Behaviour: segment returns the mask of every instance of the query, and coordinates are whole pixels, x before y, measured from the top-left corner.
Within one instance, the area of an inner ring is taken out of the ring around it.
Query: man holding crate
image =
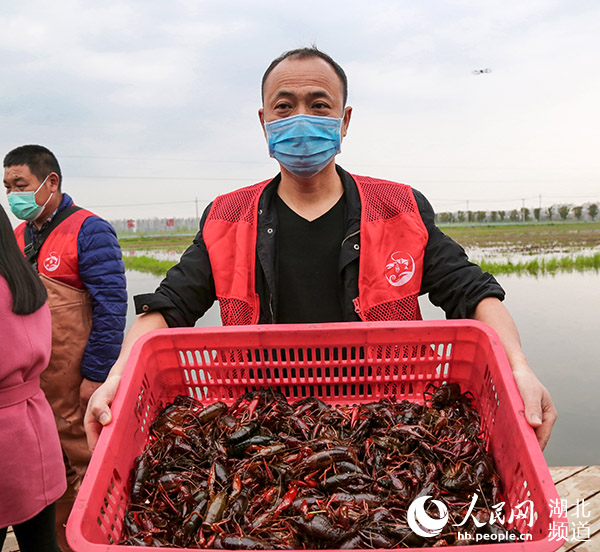
[[[420,320],[418,296],[425,293],[452,318],[473,318],[489,324],[499,334],[524,401],[527,420],[535,429],[541,448],[547,444],[557,414],[549,394],[528,366],[513,319],[501,302],[505,293],[494,278],[469,261],[463,249],[435,227],[433,210],[423,195],[408,186],[373,178],[349,174],[334,163],[349,125],[353,108],[346,106],[347,80],[344,71],[332,58],[315,48],[304,48],[287,52],[272,62],[262,78],[263,106],[258,113],[269,147],[269,154],[279,162],[282,171],[274,178],[219,197],[205,210],[196,239],[154,293],[135,297],[139,316],[126,337],[121,354],[105,382],[90,400],[85,421],[89,444],[93,449],[101,428],[111,421],[110,407],[134,341],[151,330],[176,326],[192,326],[218,298],[223,325],[349,321]]]

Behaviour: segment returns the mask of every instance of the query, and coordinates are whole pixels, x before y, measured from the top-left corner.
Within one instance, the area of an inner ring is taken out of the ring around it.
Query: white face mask
[[[54,192],[51,193],[47,201],[42,206],[38,205],[35,199],[36,194],[42,187],[49,176],[49,174],[40,185],[36,191],[10,192],[7,196],[10,208],[13,214],[18,218],[22,220],[31,221],[35,220],[41,213],[52,197]]]

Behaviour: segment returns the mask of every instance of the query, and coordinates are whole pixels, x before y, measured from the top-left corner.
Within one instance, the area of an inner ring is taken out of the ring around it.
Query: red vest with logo
[[[79,232],[84,221],[94,214],[84,209],[80,209],[69,216],[56,227],[45,240],[40,250],[37,258],[38,264],[38,272],[48,277],[82,290],[84,286],[79,275],[78,254],[77,240]],[[19,246],[22,252],[25,246],[24,235],[26,228],[26,223],[22,223],[15,230],[15,235]]]
[[[418,301],[422,277],[424,251],[428,238],[428,233],[422,220],[411,187],[401,184],[362,176],[352,175],[357,184],[361,201],[360,248],[358,296],[354,301],[355,310],[363,321],[416,320],[421,318]],[[219,197],[214,201],[203,229],[203,239],[208,249],[223,325],[238,325],[257,324],[260,312],[260,303],[255,287],[255,273],[258,209],[259,197],[270,180]]]

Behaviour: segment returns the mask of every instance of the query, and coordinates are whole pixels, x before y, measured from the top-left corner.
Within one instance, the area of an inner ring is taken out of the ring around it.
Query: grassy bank
[[[524,251],[561,247],[593,247],[600,246],[600,221],[572,222],[556,222],[539,223],[535,222],[522,223],[470,224],[461,225],[457,224],[439,226],[443,231],[465,247],[488,247],[511,246]],[[137,249],[147,250],[156,249],[170,249],[183,252],[193,241],[194,234],[185,235],[183,234],[173,235],[128,235],[119,237],[121,247],[126,250]]]
[[[509,261],[499,262],[489,262],[484,259],[478,263],[485,270],[494,274],[527,274],[538,275],[577,271],[600,270],[600,255],[577,255],[577,250],[600,247],[600,221],[589,222],[563,222],[448,225],[440,227],[444,232],[467,248],[472,247],[509,247],[516,252],[541,253],[545,251],[555,251],[561,248],[572,248],[576,250],[573,256],[546,259],[532,258],[532,260],[515,263]],[[182,252],[191,244],[194,236],[190,235],[161,235],[147,236],[141,235],[120,237],[121,247],[125,250],[143,250],[166,249]],[[163,275],[176,263],[173,261],[157,260],[147,256],[130,257],[126,256],[124,260],[127,269],[150,273],[159,276]]]
[[[140,249],[144,250],[161,249],[165,249],[179,251],[183,252],[192,242],[195,234],[178,234],[174,235],[132,235],[118,236],[119,242],[123,250],[133,250]]]
[[[591,247],[600,246],[600,221],[578,222],[514,223],[491,224],[448,225],[440,226],[442,230],[456,241],[465,247],[487,247],[510,246],[526,251],[560,247]]]
[[[144,256],[130,257],[132,256],[124,256],[123,259],[126,270],[135,270],[140,272],[149,273],[158,276],[164,276],[169,269],[176,264],[176,261],[159,260]]]
[[[600,271],[600,253],[589,256],[583,256],[542,259],[534,259],[530,261],[514,263],[509,261],[503,262],[489,262],[484,259],[478,263],[484,271],[494,274],[525,274],[536,275],[554,274],[560,272],[582,272],[591,270]],[[137,257],[124,257],[125,269],[154,274],[162,277],[176,262],[155,259],[145,256]]]
[[[527,274],[536,275],[554,274],[560,272],[583,272],[591,270],[600,271],[600,253],[589,256],[584,256],[568,257],[544,259],[534,259],[530,261],[514,263],[508,261],[503,263],[491,262],[484,260],[478,263],[484,271],[494,274]]]

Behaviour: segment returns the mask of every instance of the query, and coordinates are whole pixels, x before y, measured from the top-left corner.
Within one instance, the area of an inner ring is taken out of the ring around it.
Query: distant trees
[[[563,221],[566,220],[570,210],[571,210],[569,206],[565,205],[559,207],[558,211],[560,216]]]
[[[453,223],[483,223],[487,222],[494,223],[510,221],[510,222],[529,221],[534,220],[538,222],[546,220],[559,220],[566,221],[570,218],[578,221],[587,220],[595,221],[599,214],[599,203],[591,203],[591,204],[575,206],[569,205],[556,205],[544,208],[539,207],[530,209],[524,206],[510,211],[498,210],[486,211],[482,210],[474,211],[470,210],[464,211],[436,213],[435,218],[436,223],[448,224]]]
[[[442,223],[451,223],[455,221],[455,217],[454,217],[453,213],[448,212],[444,212],[439,214],[439,221]]]

